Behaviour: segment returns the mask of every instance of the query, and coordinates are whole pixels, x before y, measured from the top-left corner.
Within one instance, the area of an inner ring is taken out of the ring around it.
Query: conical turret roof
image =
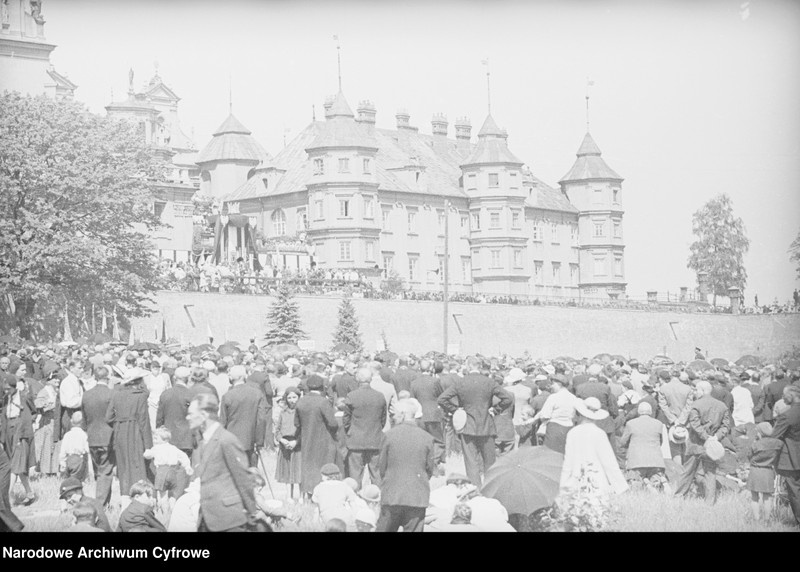
[[[615,180],[621,181],[624,179],[606,164],[601,155],[601,150],[594,140],[591,135],[587,132],[576,155],[577,159],[570,170],[559,182],[562,183],[566,182],[596,179]]]
[[[211,140],[199,154],[197,160],[197,164],[218,161],[230,161],[234,160],[251,161],[256,164],[270,162],[271,158],[264,148],[253,138],[250,131],[231,113],[215,132]]]

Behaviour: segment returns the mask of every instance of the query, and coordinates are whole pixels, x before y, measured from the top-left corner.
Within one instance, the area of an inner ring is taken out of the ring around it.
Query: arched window
[[[280,209],[274,211],[271,218],[273,225],[274,231],[276,236],[281,236],[286,234],[286,217],[284,212]]]

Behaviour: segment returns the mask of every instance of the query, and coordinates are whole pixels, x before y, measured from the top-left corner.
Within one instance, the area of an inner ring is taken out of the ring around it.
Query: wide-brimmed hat
[[[583,416],[593,420],[603,420],[609,416],[609,412],[603,409],[599,400],[594,397],[590,397],[583,400],[576,401],[575,406],[576,410]]]
[[[724,448],[718,440],[714,438],[710,438],[705,441],[704,447],[706,455],[713,461],[717,461],[721,460],[724,456],[725,452]]]
[[[456,432],[459,433],[464,430],[467,422],[467,416],[466,411],[462,408],[458,408],[453,414],[452,421],[453,427]]]
[[[684,426],[674,425],[669,429],[668,434],[670,441],[676,444],[681,444],[686,442],[688,438],[688,430]]]

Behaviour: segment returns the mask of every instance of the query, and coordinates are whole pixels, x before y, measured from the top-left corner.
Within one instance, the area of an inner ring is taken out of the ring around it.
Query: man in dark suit
[[[721,401],[711,396],[712,390],[711,384],[706,381],[701,381],[696,384],[697,399],[692,403],[688,416],[687,427],[689,431],[689,438],[685,448],[686,461],[676,487],[676,496],[685,496],[689,491],[692,483],[700,470],[704,478],[705,498],[706,502],[710,504],[715,503],[717,482],[716,478],[717,462],[708,457],[705,450],[706,442],[710,439],[722,440],[729,434],[732,423],[730,413],[726,405]]]
[[[245,382],[246,372],[244,366],[238,365],[231,368],[229,374],[232,386],[223,396],[220,411],[220,421],[223,427],[235,435],[244,449],[249,461],[250,466],[257,466],[258,449],[263,447],[264,442],[266,419],[266,407],[264,394]]]
[[[191,429],[199,431],[202,437],[194,469],[195,477],[200,479],[200,521],[198,530],[202,532],[236,531],[243,532],[255,524],[258,507],[255,500],[253,480],[248,471],[248,463],[244,450],[236,437],[221,426],[218,420],[219,403],[214,395],[207,393],[201,393],[193,398],[189,406],[187,417]]]
[[[180,449],[191,458],[194,443],[187,419],[188,408],[192,397],[191,391],[187,386],[188,379],[191,374],[189,368],[181,366],[175,369],[173,387],[164,391],[160,396],[156,417],[156,427],[165,426],[171,433],[171,444]]]
[[[381,508],[376,530],[382,532],[396,532],[401,526],[404,532],[423,532],[425,514],[430,498],[430,479],[434,472],[433,438],[417,426],[415,418],[416,406],[407,400],[398,403],[395,409],[395,426],[385,434],[381,448],[379,463],[379,470],[382,478],[381,493]]]
[[[347,450],[346,461],[346,474],[361,484],[365,466],[369,468],[370,481],[379,485],[378,466],[378,457],[387,413],[386,402],[383,394],[369,386],[373,375],[369,369],[363,368],[356,372],[356,378],[359,383],[358,389],[349,393],[345,399],[343,422]]]
[[[789,406],[788,410],[776,417],[772,437],[783,441],[783,446],[778,460],[777,471],[784,479],[787,485],[789,502],[796,521],[800,525],[800,388],[796,386],[786,386],[783,390],[783,401]]]
[[[467,418],[466,424],[461,433],[461,441],[467,475],[476,486],[481,487],[481,476],[495,461],[496,457],[494,441],[496,430],[493,418],[494,414],[502,411],[513,405],[513,397],[490,379],[479,372],[480,360],[471,355],[467,360],[468,373],[462,380],[458,380],[439,396],[437,403],[446,412],[453,413],[460,407],[465,410]],[[498,398],[497,404],[493,407],[492,402],[493,396]]]
[[[443,424],[443,414],[436,401],[443,391],[439,380],[430,375],[432,366],[430,360],[421,360],[420,365],[420,375],[411,381],[411,387],[410,392],[412,397],[419,401],[422,409],[422,420],[425,430],[434,438],[434,458],[437,463],[445,463],[445,454]]]
[[[392,379],[394,385],[397,392],[404,391],[410,391],[413,380],[419,376],[419,373],[409,367],[410,358],[406,355],[404,355],[399,357],[399,365],[397,371],[393,374]]]
[[[774,407],[777,402],[782,399],[784,389],[789,383],[784,371],[778,370],[775,374],[775,379],[764,388],[763,417],[765,421],[773,422],[773,411]]]
[[[113,392],[108,385],[109,379],[109,369],[104,366],[98,366],[95,370],[96,385],[84,393],[82,398],[81,409],[86,426],[90,455],[93,464],[96,480],[95,497],[103,506],[107,506],[111,497],[112,475],[114,466],[111,445],[113,431],[111,426],[106,421],[106,414]]]

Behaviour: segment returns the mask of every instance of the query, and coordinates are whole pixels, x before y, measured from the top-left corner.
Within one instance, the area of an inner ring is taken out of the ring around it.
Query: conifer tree
[[[269,313],[268,317],[271,328],[264,337],[268,345],[287,343],[297,344],[298,340],[306,338],[306,334],[302,327],[299,315],[298,305],[294,300],[293,294],[287,284],[283,283],[278,290],[278,296]]]
[[[341,344],[347,344],[353,347],[355,351],[360,353],[363,349],[363,344],[359,328],[358,320],[355,314],[355,308],[349,298],[344,298],[339,308],[338,317],[338,322],[333,341],[334,346]]]

